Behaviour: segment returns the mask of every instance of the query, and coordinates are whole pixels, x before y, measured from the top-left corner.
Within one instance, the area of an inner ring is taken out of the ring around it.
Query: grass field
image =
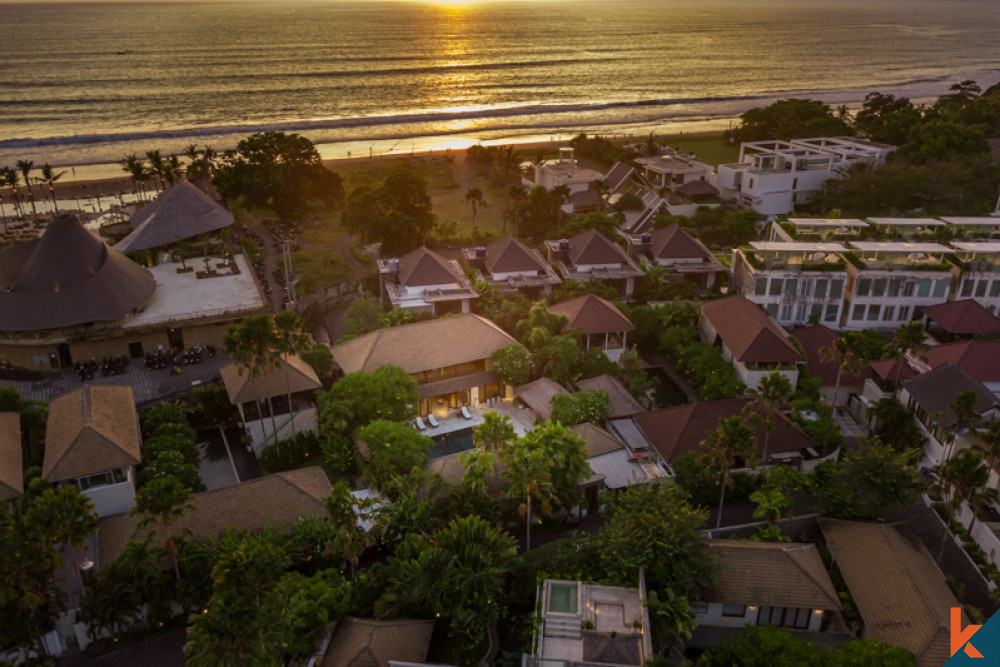
[[[731,145],[724,143],[720,135],[712,135],[708,136],[692,136],[672,138],[663,141],[669,146],[683,151],[695,153],[701,161],[714,166],[720,164],[736,162],[739,155],[739,144]]]

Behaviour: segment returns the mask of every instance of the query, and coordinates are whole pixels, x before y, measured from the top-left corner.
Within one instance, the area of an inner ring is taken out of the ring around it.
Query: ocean
[[[1000,3],[990,0],[613,0],[541,0],[534,2],[472,2],[459,6],[413,2],[129,3],[0,4],[0,167],[22,159],[76,167],[76,176],[121,176],[117,159],[156,148],[171,154],[192,143],[226,149],[251,132],[273,129],[300,132],[314,141],[327,158],[563,138],[577,134],[638,135],[723,130],[744,110],[786,97],[805,96],[857,108],[869,91],[883,91],[928,102],[959,80],[973,78],[985,87],[1000,81]]]

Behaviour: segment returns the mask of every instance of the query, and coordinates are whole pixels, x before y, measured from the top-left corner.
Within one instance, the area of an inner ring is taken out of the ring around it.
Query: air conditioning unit
[[[652,235],[649,233],[643,233],[641,236],[641,245],[647,245],[651,244],[652,239]]]
[[[475,257],[478,259],[486,259],[486,247],[477,247],[475,250]]]
[[[559,242],[559,251],[564,252],[568,252],[570,247],[569,239],[561,239]]]

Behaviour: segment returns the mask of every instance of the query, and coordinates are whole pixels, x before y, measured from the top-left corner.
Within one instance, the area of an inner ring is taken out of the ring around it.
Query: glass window
[[[935,285],[934,292],[934,296],[940,298],[944,298],[947,293],[950,281],[948,280],[938,280]],[[985,292],[985,283],[984,285],[983,289]],[[982,281],[986,283],[988,281]]]
[[[990,286],[989,295],[991,297],[996,297],[1000,296],[1000,280],[993,280]]]
[[[909,297],[913,296],[915,287],[914,281],[906,281],[903,285],[903,297]]]
[[[973,279],[967,279],[963,281],[961,289],[961,297],[967,297],[971,296],[973,287]]]
[[[796,311],[796,321],[801,321],[805,320],[806,316],[806,305],[802,304],[797,306]]]
[[[899,313],[899,320],[905,321],[909,320],[911,306],[901,306]]]
[[[770,303],[772,304],[767,304],[766,308],[766,312],[772,317],[776,317],[778,312],[778,304],[774,303]]]
[[[825,298],[827,291],[827,280],[816,280],[815,287],[814,296],[818,298]]]
[[[757,277],[755,284],[755,295],[761,296],[766,294],[767,286],[767,278],[763,277]]]
[[[771,278],[770,284],[769,295],[774,296],[780,295],[782,292],[783,280],[779,278]]]
[[[881,306],[877,304],[870,304],[868,311],[868,321],[874,321],[879,319],[881,308]]]
[[[834,280],[831,282],[830,293],[830,298],[839,298],[842,296],[843,288],[843,280]]]
[[[785,283],[785,294],[792,296],[796,294],[798,283],[798,279],[790,278],[792,279],[786,279]]]
[[[791,313],[791,304],[786,304],[782,306],[780,319],[783,321],[789,320]]]
[[[809,296],[811,292],[812,284],[812,280],[804,280],[802,283],[800,293],[803,296]]]
[[[932,281],[928,279],[920,280],[919,286],[917,292],[917,297],[926,297],[930,295],[931,291],[931,285]]]
[[[895,312],[895,306],[890,305],[886,307],[883,313],[882,320],[884,321],[888,321],[893,319]]]
[[[837,316],[838,306],[834,304],[835,305],[828,305],[826,308],[826,312],[824,320],[827,322],[834,322],[837,320]]]
[[[746,613],[746,605],[723,604],[722,615],[729,617],[744,617]]]
[[[867,296],[870,294],[871,286],[871,279],[867,278],[862,278],[858,280],[857,295],[860,296]]]
[[[822,304],[812,304],[810,311],[810,318],[814,318],[817,320],[821,317],[822,313]]]
[[[892,278],[889,282],[888,292],[889,296],[894,297],[899,295],[902,282],[902,278]]]
[[[866,304],[856,304],[853,309],[852,318],[854,320],[862,320],[864,319]]]
[[[804,609],[800,608],[796,610],[796,620],[793,627],[797,629],[804,629],[808,628],[812,609]]]
[[[976,297],[984,297],[986,293],[987,286],[989,281],[985,280],[980,280],[977,284],[975,294]],[[937,290],[935,290],[935,296],[938,296]],[[939,281],[939,283],[943,283],[945,281]]]
[[[879,297],[884,296],[887,282],[885,278],[880,278],[873,281],[872,292],[873,296]]]
[[[770,623],[770,618],[772,607],[768,606],[761,606],[759,610],[756,623],[758,626],[765,625]]]

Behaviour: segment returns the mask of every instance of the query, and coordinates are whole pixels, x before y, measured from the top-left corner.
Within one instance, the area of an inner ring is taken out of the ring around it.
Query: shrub
[[[299,432],[295,437],[264,447],[259,454],[259,460],[262,466],[271,472],[279,472],[297,468],[311,459],[318,457],[322,454],[317,433],[312,432]]]

